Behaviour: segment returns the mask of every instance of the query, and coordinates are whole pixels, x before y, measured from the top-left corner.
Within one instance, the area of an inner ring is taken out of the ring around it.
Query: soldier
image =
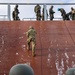
[[[36,14],[36,20],[39,20],[40,22],[41,18],[41,6],[38,5],[40,4],[37,4],[34,9],[34,11]]]
[[[62,8],[61,8],[57,10],[61,12],[61,17],[62,15],[63,20],[70,20],[69,17],[69,15],[65,13],[67,12]]]
[[[12,14],[13,20],[20,20],[18,15],[19,13],[18,6],[17,3]]]
[[[54,13],[53,8],[53,6],[51,6],[49,10],[50,20],[53,20],[54,16],[55,11]]]
[[[44,20],[44,9],[43,7],[42,14],[42,20]],[[46,9],[46,15],[48,19],[48,13]]]
[[[70,12],[72,20],[75,20],[75,10],[72,6],[71,8],[71,12]]]
[[[30,26],[28,31],[26,32],[27,38],[28,36],[27,43],[28,44],[27,49],[30,50],[30,42],[32,46],[32,56],[35,56],[35,52],[36,40],[36,30],[31,26]]]

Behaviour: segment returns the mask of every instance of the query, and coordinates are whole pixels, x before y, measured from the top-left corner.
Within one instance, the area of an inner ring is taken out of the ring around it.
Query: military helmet
[[[25,64],[19,64],[15,65],[10,69],[9,74],[10,75],[34,75],[34,71],[33,70],[29,65]]]
[[[75,8],[71,7],[71,11],[72,10]]]
[[[16,7],[18,7],[18,4],[16,4]]]
[[[52,10],[54,6],[52,4],[51,8]]]
[[[65,75],[75,75],[75,68],[70,68],[66,71]]]
[[[32,26],[30,26],[29,29],[34,29],[34,27]]]

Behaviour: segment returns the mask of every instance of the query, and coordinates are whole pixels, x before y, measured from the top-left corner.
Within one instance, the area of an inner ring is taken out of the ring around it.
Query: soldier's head
[[[62,12],[63,10],[63,8],[58,8],[58,11]]]
[[[53,5],[51,7],[53,10]]]
[[[30,26],[29,29],[34,29],[34,27],[32,26]]]
[[[71,6],[71,10],[74,10],[73,6],[72,8]]]
[[[16,4],[16,8],[18,8],[18,4]]]
[[[39,4],[36,5],[39,6]]]
[[[23,64],[19,64],[15,65],[10,69],[9,74],[10,75],[34,75],[34,71],[33,70],[29,65]]]

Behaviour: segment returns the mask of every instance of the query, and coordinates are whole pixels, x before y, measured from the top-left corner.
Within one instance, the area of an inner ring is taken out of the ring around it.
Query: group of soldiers
[[[33,26],[30,26],[28,31],[26,33],[27,38],[28,36],[27,43],[27,50],[30,50],[30,44],[32,48],[31,47],[32,51],[32,56],[35,56],[35,52],[36,40],[36,35],[37,33]],[[61,8],[57,10],[61,12],[61,17],[62,15],[63,20],[70,20],[69,16],[73,19],[71,20],[75,20],[75,10],[72,6],[71,9],[71,11],[70,12],[66,14],[65,10],[62,8]],[[40,22],[42,16],[42,20],[44,20],[44,7],[43,9],[42,13],[43,12],[41,16],[41,6],[40,8],[39,4],[37,4],[34,9],[34,10],[36,14],[36,20],[39,20]],[[16,5],[12,14],[13,18],[13,20],[20,20],[19,16],[17,15],[19,14],[18,5]],[[51,6],[49,10],[50,20],[53,20],[54,19],[54,15],[55,11],[53,10],[53,6]],[[46,12],[47,16],[48,16],[48,12],[47,14]],[[47,12],[47,10],[45,11]]]
[[[72,6],[71,8],[71,11],[69,13],[65,13],[67,12],[62,8],[61,8],[57,10],[61,12],[62,19],[65,20],[71,20],[69,19],[74,20],[75,20],[75,10]],[[36,20],[42,20],[40,19],[44,20],[44,9],[43,7],[42,14],[41,13],[41,6],[38,4],[37,4],[34,9],[34,11],[36,14]],[[54,19],[54,15],[55,11],[53,10],[54,6],[51,6],[49,9],[49,14],[50,20],[53,20]],[[46,9],[46,15],[48,19],[48,13]]]
[[[71,11],[69,13],[65,13],[67,12],[62,8],[59,8],[58,11],[60,11],[61,15],[63,20],[75,20],[75,10],[72,6],[71,8]],[[41,7],[38,3],[34,8],[34,11],[36,15],[36,20],[40,20],[38,21],[43,20],[44,20],[44,7],[42,10],[42,15],[41,12]],[[20,13],[18,9],[18,4],[16,4],[16,5],[13,12],[12,11],[12,16],[13,20],[20,20],[19,16],[17,15]],[[49,9],[49,15],[48,15],[47,8],[46,11],[46,15],[47,19],[48,17],[49,16],[51,21],[52,19],[53,21],[54,17],[55,11],[53,10],[54,6],[51,6]]]
[[[72,19],[70,20],[75,20],[75,10],[72,6],[71,9],[72,10],[68,13],[66,13],[66,11],[62,8],[61,8],[57,10],[61,12],[61,17],[62,15],[63,20],[68,20]]]

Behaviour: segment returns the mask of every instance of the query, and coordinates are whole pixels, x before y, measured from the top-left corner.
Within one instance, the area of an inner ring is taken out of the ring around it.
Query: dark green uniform
[[[72,6],[71,8],[71,16],[72,20],[75,20],[75,10]]]
[[[58,10],[61,12],[61,17],[62,15],[63,20],[66,20],[66,11],[62,8]]]
[[[18,5],[16,5],[13,12],[12,13],[13,20],[20,20],[18,14],[19,14]]]
[[[41,6],[40,8],[39,4],[37,4],[34,9],[34,11],[36,14],[36,20],[41,20]]]
[[[53,20],[54,18],[54,14],[55,12],[53,10],[53,6],[51,6],[51,8],[49,10],[50,20]]]
[[[65,13],[67,12],[62,8],[61,8],[57,10],[61,12],[62,19],[65,20],[70,20],[69,15],[69,13]]]
[[[32,46],[32,55],[35,56],[35,52],[36,40],[36,30],[31,26],[30,25],[28,32],[27,30],[26,34],[28,37],[27,41],[28,47],[27,48],[29,51],[30,47],[30,42]]]

